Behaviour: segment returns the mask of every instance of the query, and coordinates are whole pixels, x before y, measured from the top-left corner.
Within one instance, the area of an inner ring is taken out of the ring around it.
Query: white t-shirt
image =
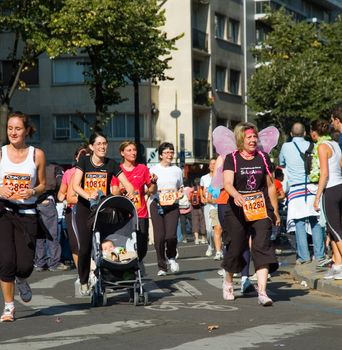
[[[212,180],[212,176],[210,176],[210,173],[207,174],[201,177],[200,182],[200,186],[202,186],[205,194],[208,193],[208,189],[210,185]],[[218,208],[217,207],[217,205],[211,204],[209,203],[205,205],[209,207],[209,210]]]
[[[158,176],[157,185],[158,191],[173,190],[179,190],[182,185],[183,187],[183,178],[182,171],[179,167],[175,165],[167,166],[162,166],[160,163],[150,168],[150,173]],[[154,195],[153,194],[153,198],[158,198],[158,193]]]

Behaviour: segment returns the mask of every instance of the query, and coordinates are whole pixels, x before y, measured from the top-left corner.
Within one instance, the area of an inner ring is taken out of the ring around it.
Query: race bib
[[[266,207],[264,196],[262,192],[255,192],[257,193],[249,194],[244,194],[243,196],[245,200],[245,203],[243,207],[245,217],[246,221],[254,221],[264,219],[268,217]]]
[[[9,198],[12,199],[21,199],[21,198],[18,193],[20,189],[27,189],[31,188],[31,175],[27,174],[11,173],[13,174],[6,174],[4,177],[3,182],[4,186],[8,186],[13,192],[13,195]]]
[[[105,196],[107,193],[107,173],[95,172],[87,172],[85,173],[84,184],[84,190],[89,194],[100,191],[101,190]]]
[[[164,190],[160,190],[159,197],[159,199],[160,205],[164,206],[168,206],[173,205],[178,198],[178,191],[177,191],[173,189],[162,189]]]
[[[131,199],[136,208],[136,209],[140,209],[141,207],[141,198],[139,190],[135,190],[135,193],[134,191],[133,195],[132,199]]]

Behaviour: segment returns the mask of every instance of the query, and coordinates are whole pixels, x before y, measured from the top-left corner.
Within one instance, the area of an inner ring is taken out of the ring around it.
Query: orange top
[[[219,196],[216,201],[216,204],[227,204],[229,196],[228,192],[227,192],[223,189],[222,189]]]
[[[281,181],[277,180],[279,179],[274,179],[274,183],[276,188],[277,193],[279,194],[281,190],[283,190]]]

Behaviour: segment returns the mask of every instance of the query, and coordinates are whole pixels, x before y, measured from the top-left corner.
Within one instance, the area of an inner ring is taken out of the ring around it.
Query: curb
[[[296,266],[292,271],[293,277],[301,283],[302,281],[306,282],[308,287],[316,290],[322,292],[340,297],[342,297],[342,280],[337,281],[335,280],[327,280],[323,279],[322,273],[314,271],[312,267],[308,267],[304,265],[305,266]]]

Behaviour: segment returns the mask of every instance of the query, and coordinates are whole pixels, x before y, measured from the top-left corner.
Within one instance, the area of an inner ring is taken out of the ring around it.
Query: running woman
[[[14,293],[16,283],[21,299],[25,302],[29,302],[32,297],[32,291],[26,280],[31,274],[34,267],[35,245],[38,229],[37,213],[35,208],[37,197],[45,191],[45,156],[43,151],[26,144],[26,136],[31,137],[35,131],[27,116],[19,111],[9,115],[7,119],[7,135],[9,143],[1,148],[0,161],[0,225],[1,229],[0,248],[0,281],[5,305],[0,322],[12,322],[15,318]]]

